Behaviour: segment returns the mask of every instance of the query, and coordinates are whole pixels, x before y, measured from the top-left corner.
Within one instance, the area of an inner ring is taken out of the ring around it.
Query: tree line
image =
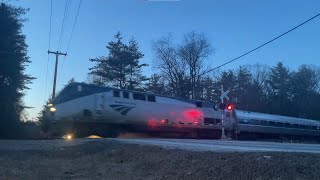
[[[130,89],[184,98],[219,102],[220,91],[219,90],[221,86],[231,91],[229,95],[229,102],[234,103],[237,109],[290,116],[316,119],[320,119],[320,113],[318,110],[318,103],[320,99],[320,68],[310,65],[302,65],[296,70],[291,70],[281,62],[271,67],[266,65],[259,64],[242,66],[236,69],[226,70],[219,69],[210,74],[205,72],[212,68],[210,63],[214,50],[211,44],[204,34],[193,32],[185,34],[183,39],[180,43],[176,43],[172,35],[166,35],[153,42],[152,47],[155,58],[152,63],[155,73],[148,77],[142,74],[143,67],[149,65],[140,63],[143,56],[135,39],[131,39],[128,43],[125,43],[120,32],[115,35],[115,40],[108,43],[107,48],[109,52],[108,56],[89,59],[96,64],[89,69],[88,78],[89,83],[105,86],[111,86],[123,89]]]

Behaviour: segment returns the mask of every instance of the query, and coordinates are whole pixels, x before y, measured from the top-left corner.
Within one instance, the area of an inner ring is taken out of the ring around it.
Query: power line
[[[77,11],[73,25],[71,33],[67,46],[66,53],[67,53],[70,46],[73,35],[74,30],[76,25],[79,13],[81,5],[83,0],[80,0]],[[59,81],[61,76],[65,61],[66,57],[65,55],[62,63],[62,65],[61,69],[58,79],[58,83]]]
[[[49,29],[49,43],[48,46],[50,50],[51,44],[51,36],[52,22],[52,14],[53,4],[53,0],[51,0],[50,5],[50,18],[49,22],[50,20]]]
[[[199,75],[200,76],[204,74],[208,73],[221,67],[226,65],[239,59],[259,49],[274,41],[291,32],[306,24],[307,23],[320,16],[320,13],[316,15],[303,22],[289,30],[268,41],[257,47],[237,57],[231,60],[216,67],[204,72]]]
[[[80,0],[77,11],[75,19],[71,33],[69,41],[67,47],[66,52],[67,52],[70,46],[71,41],[73,36],[73,34],[77,21],[81,5],[83,0]]]
[[[49,38],[48,49],[50,49],[51,45],[51,31],[52,27],[51,29],[52,25],[52,12],[53,4],[53,0],[51,0],[50,5],[50,18],[49,22],[50,20],[49,31]],[[46,72],[46,76],[45,91],[45,101],[47,98],[47,85],[48,75],[48,71],[49,57],[50,59],[49,53],[47,59]]]
[[[70,5],[70,0],[66,0],[65,6],[63,19],[62,21],[62,25],[61,29],[60,34],[58,45],[58,50],[60,50],[62,42],[64,32],[64,28],[65,22],[67,18],[69,3]]]

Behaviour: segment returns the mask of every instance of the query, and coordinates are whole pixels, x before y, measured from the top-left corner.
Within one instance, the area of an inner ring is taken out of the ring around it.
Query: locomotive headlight
[[[50,103],[46,106],[51,107],[54,105],[51,103]]]
[[[74,138],[72,134],[67,134],[62,137],[62,138],[66,140],[66,141],[70,141],[74,139],[72,138]]]
[[[52,106],[52,108],[51,106],[49,110],[51,111],[49,112],[55,112],[56,110],[56,108]]]
[[[72,139],[72,135],[70,134],[69,133],[66,137],[67,140],[71,140]]]

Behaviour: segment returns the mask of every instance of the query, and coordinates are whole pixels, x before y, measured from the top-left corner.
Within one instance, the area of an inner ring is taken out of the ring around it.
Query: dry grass
[[[226,153],[204,152],[194,152],[178,150],[167,150],[157,147],[134,145],[127,145],[112,141],[98,141],[76,146],[66,147],[60,150],[42,151],[6,151],[0,152],[0,179],[269,179],[319,179],[320,175],[320,154],[293,153]]]

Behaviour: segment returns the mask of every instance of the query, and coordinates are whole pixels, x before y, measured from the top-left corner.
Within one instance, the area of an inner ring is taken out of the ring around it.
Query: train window
[[[279,122],[277,122],[276,125],[278,127],[283,127],[285,125],[283,123]]]
[[[113,96],[116,97],[120,97],[120,91],[114,90],[113,91]]]
[[[255,125],[259,125],[259,120],[251,120],[250,123],[251,124]]]
[[[288,128],[290,127],[290,124],[288,123],[284,123],[284,126]]]
[[[239,123],[243,124],[247,124],[248,122],[248,120],[243,119],[239,119]]]
[[[138,100],[142,100],[145,101],[146,99],[145,95],[140,93],[133,93],[133,98]]]
[[[129,99],[129,92],[122,92],[123,98],[125,98]]]
[[[198,101],[196,101],[196,106],[201,108],[202,106],[202,102]]]
[[[208,118],[204,118],[204,124],[216,124],[221,123],[221,120],[220,119]]]
[[[155,100],[155,96],[151,95],[149,95],[147,96],[148,100],[148,101],[153,102],[157,101]]]
[[[261,120],[261,122],[260,120],[261,125],[268,126],[268,121]]]
[[[215,124],[215,119],[213,118],[206,118],[205,116],[204,121],[204,123],[207,124]]]
[[[293,124],[294,129],[295,128],[299,128],[299,125],[297,124]]]
[[[270,121],[270,126],[275,126],[276,123],[272,121]]]

